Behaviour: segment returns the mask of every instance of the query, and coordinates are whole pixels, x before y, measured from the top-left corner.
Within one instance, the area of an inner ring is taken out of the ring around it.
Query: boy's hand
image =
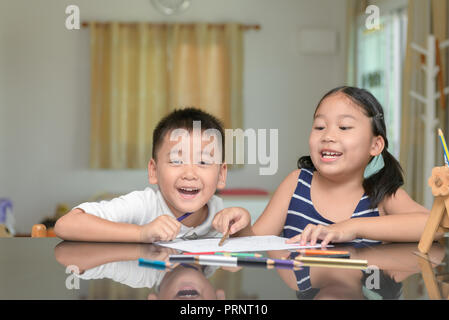
[[[148,243],[159,241],[169,241],[175,239],[179,232],[181,227],[181,223],[174,218],[170,216],[166,215],[161,215],[151,222],[147,224],[142,226],[141,233],[141,242]]]
[[[230,231],[230,235],[234,234],[239,231],[250,225],[251,221],[251,217],[249,213],[246,209],[238,207],[229,207],[231,208],[226,208],[217,213],[211,225],[218,231],[223,234],[227,232],[230,222],[233,221]]]
[[[318,240],[322,240],[321,246],[324,247],[331,242],[348,242],[354,240],[357,236],[355,230],[352,230],[351,225],[351,221],[343,221],[345,222],[336,223],[328,226],[320,225],[308,224],[304,229],[302,233],[295,236],[287,240],[286,243],[291,243],[298,242],[302,245],[306,245],[309,241],[311,245],[315,245]]]

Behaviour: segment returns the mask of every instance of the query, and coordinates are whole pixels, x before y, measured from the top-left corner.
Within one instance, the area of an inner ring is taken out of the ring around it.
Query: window
[[[357,22],[356,45],[356,86],[365,88],[371,92],[378,100],[384,108],[385,118],[387,129],[387,137],[389,141],[389,152],[399,159],[400,130],[400,119],[402,83],[402,68],[405,57],[405,53],[407,28],[407,10],[403,1],[391,1],[388,6],[379,4],[380,14],[380,29],[368,30],[365,25],[366,16],[360,16]]]

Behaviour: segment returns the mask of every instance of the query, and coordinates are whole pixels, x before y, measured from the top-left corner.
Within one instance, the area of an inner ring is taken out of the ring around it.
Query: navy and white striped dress
[[[289,206],[285,223],[283,230],[283,237],[290,238],[302,232],[308,224],[320,224],[326,226],[334,223],[321,216],[314,207],[311,198],[310,191],[313,174],[312,169],[301,169],[296,188],[291,200]],[[360,200],[351,218],[366,217],[375,217],[379,216],[379,212],[378,208],[370,208],[370,201],[368,196],[364,194]],[[297,278],[298,288],[301,292],[311,288],[309,272],[309,267],[303,267],[303,269],[294,272]],[[368,245],[381,243],[380,241],[367,239],[356,239],[350,242],[356,244]]]

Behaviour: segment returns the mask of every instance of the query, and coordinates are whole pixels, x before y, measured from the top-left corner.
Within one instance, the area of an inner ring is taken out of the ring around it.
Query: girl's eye
[[[321,126],[315,126],[314,129],[317,130],[322,130],[325,128]]]
[[[352,128],[353,127],[344,126],[340,126],[340,129],[343,130],[348,130]]]

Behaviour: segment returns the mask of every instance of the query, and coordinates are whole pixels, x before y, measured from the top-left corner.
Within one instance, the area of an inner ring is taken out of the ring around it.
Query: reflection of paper
[[[190,252],[214,252],[218,251],[237,252],[248,252],[259,251],[280,250],[294,249],[317,248],[321,248],[320,244],[312,246],[311,245],[301,246],[298,244],[285,244],[286,238],[275,236],[252,236],[250,237],[238,237],[226,239],[222,246],[217,246],[221,239],[222,238],[213,238],[193,240],[186,240],[178,239],[168,242],[157,242],[156,244],[163,246],[185,251]],[[332,247],[332,245],[328,245],[327,247]]]

